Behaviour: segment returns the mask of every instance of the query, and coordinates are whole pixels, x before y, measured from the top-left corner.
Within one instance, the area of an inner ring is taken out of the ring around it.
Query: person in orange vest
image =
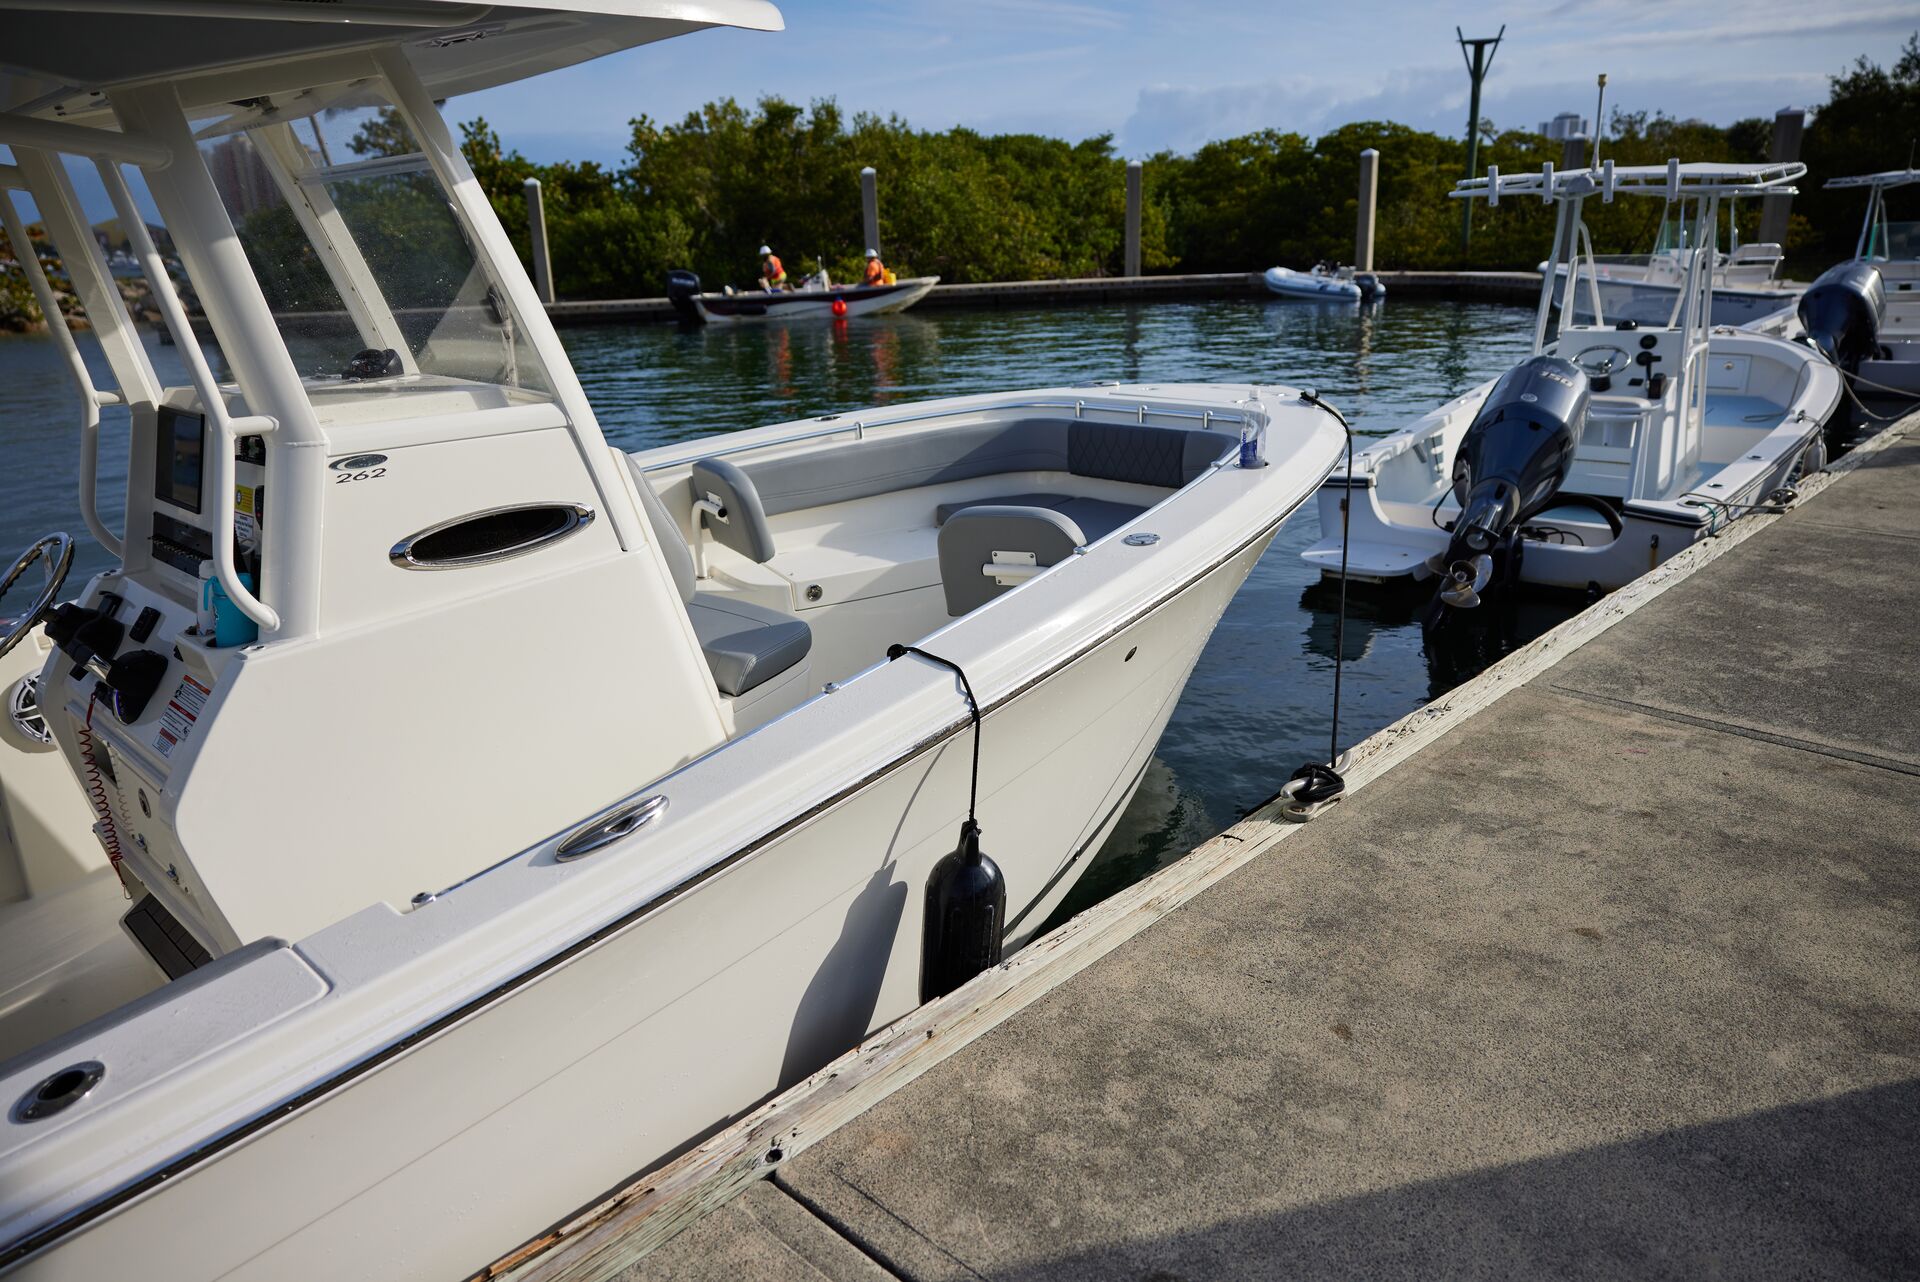
[[[768,245],[763,244],[758,251],[762,258],[761,267],[762,274],[759,283],[762,289],[771,291],[785,289],[787,285],[787,276],[780,258],[774,254]]]
[[[869,247],[866,252],[866,259],[863,285],[870,286],[882,285],[886,283],[886,270],[876,250]]]

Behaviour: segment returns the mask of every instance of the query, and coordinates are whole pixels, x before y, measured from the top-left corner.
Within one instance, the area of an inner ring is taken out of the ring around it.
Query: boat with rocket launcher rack
[[[1850,434],[1878,403],[1884,408],[1909,408],[1920,395],[1920,221],[1889,221],[1885,193],[1920,182],[1920,170],[1908,169],[1829,179],[1827,189],[1867,189],[1868,202],[1854,257],[1827,270],[1803,293],[1796,306],[1797,331],[1840,368],[1854,393],[1842,408],[1843,434]]]
[[[669,276],[667,295],[677,311],[689,319],[711,324],[788,320],[835,320],[903,311],[922,299],[939,283],[939,276],[905,278],[888,284],[864,285],[819,284],[813,278],[796,289],[701,292],[699,278],[689,271],[676,271]]]
[[[23,192],[64,260],[113,384],[97,388],[69,331],[52,332],[76,379],[81,518],[114,562],[64,601],[69,538],[51,534],[18,560],[3,638],[9,734],[0,772],[0,852],[0,1270],[25,1278],[453,1278],[482,1267],[625,1179],[696,1141],[1036,933],[1119,820],[1215,622],[1283,521],[1315,492],[1346,446],[1344,423],[1313,396],[1275,385],[1095,385],[965,396],[794,421],[630,455],[609,447],[557,336],[436,102],[707,26],[778,29],[779,12],[758,0],[596,0],[591,4],[341,3],[75,0],[0,10],[0,215],[23,246]],[[190,378],[164,386],[91,233],[71,175],[85,166],[106,190]],[[95,495],[103,406],[124,415],[131,442],[125,496]],[[146,230],[149,198],[205,317],[190,317]],[[22,264],[50,316],[58,302],[35,257]],[[57,775],[66,804],[38,804]]]
[[[1562,268],[1584,296],[1588,321],[1562,306],[1555,325],[1555,270],[1545,271],[1535,316],[1533,354],[1499,379],[1474,388],[1356,454],[1351,470],[1336,471],[1321,490],[1322,529],[1332,531],[1302,554],[1325,575],[1378,585],[1434,584],[1438,606],[1471,609],[1490,590],[1522,584],[1574,589],[1617,588],[1757,507],[1790,501],[1792,481],[1824,463],[1823,428],[1842,394],[1839,371],[1815,350],[1783,338],[1711,324],[1711,235],[1721,198],[1789,191],[1804,165],[1680,164],[1665,166],[1501,174],[1461,182],[1453,195],[1470,199],[1539,199],[1558,209],[1550,267]],[[1595,196],[1689,201],[1697,218],[1677,313],[1667,326],[1608,321],[1581,208]],[[1342,508],[1350,508],[1350,536],[1344,548],[1339,533]]]

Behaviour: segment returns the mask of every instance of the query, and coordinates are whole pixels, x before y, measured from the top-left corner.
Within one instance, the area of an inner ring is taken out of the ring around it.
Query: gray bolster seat
[[[803,620],[723,594],[698,592],[692,556],[682,534],[644,474],[628,458],[652,535],[662,551],[678,593],[682,598],[718,690],[731,697],[743,695],[804,660],[811,650],[811,630]]]
[[[1013,586],[1000,584],[983,568],[995,561],[995,553],[1030,553],[1037,568],[1051,566],[1071,556],[1075,548],[1087,543],[1087,535],[1068,516],[1048,507],[974,504],[954,513],[940,528],[937,544],[940,571],[949,617],[960,617]]]
[[[718,690],[733,698],[745,694],[804,660],[810,651],[812,636],[807,622],[721,593],[702,593],[688,603],[687,610]]]

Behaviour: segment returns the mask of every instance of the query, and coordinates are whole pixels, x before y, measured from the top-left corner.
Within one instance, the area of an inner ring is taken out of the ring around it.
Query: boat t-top
[[[1337,413],[1285,385],[1103,385],[1021,390],[841,412],[630,454],[610,447],[538,297],[436,103],[614,51],[715,26],[778,30],[781,15],[761,0],[596,0],[568,5],[74,0],[0,9],[0,216],[47,316],[59,303],[26,234],[24,193],[64,262],[103,358],[90,365],[64,325],[51,332],[74,377],[79,517],[113,563],[68,597],[71,538],[51,531],[12,566],[0,661],[0,1270],[32,1278],[450,1278],[468,1275],[1022,945],[1059,905],[1123,813],[1214,624],[1282,522],[1320,486],[1347,440]],[[81,169],[109,198],[188,378],[164,383],[93,234],[73,177]],[[125,493],[96,492],[101,435],[130,433]],[[158,215],[186,278],[170,276],[146,227]]]
[[[1785,339],[1711,323],[1712,230],[1721,200],[1790,191],[1804,165],[1681,164],[1669,165],[1490,174],[1457,185],[1460,198],[1545,201],[1557,208],[1550,267],[1564,272],[1586,306],[1586,319],[1562,305],[1555,323],[1556,270],[1545,271],[1534,320],[1532,355],[1500,378],[1473,388],[1356,455],[1352,469],[1332,474],[1320,494],[1323,537],[1302,555],[1325,574],[1380,585],[1432,584],[1446,609],[1472,608],[1490,591],[1522,583],[1572,589],[1617,588],[1761,505],[1786,501],[1791,482],[1824,461],[1822,429],[1841,395],[1840,374],[1819,352]],[[1676,312],[1665,325],[1611,318],[1599,281],[1581,206],[1595,197],[1689,201],[1696,214]],[[1339,534],[1342,506],[1350,507],[1350,540],[1344,548]]]
[[[1867,175],[1835,178],[1825,183],[1828,189],[1867,189],[1868,201],[1854,257],[1825,271],[1799,300],[1797,315],[1806,336],[1845,372],[1859,400],[1907,404],[1920,395],[1920,221],[1889,221],[1886,193],[1920,182],[1920,170],[1910,168]],[[1852,420],[1858,407],[1850,399],[1844,413]]]

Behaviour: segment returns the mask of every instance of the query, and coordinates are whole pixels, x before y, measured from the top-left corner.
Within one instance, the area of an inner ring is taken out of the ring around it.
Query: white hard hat
[[[763,244],[757,252],[762,255],[769,255],[773,252],[770,247],[770,246]]]
[[[879,258],[876,250],[872,248],[867,248],[865,258],[874,259]]]

